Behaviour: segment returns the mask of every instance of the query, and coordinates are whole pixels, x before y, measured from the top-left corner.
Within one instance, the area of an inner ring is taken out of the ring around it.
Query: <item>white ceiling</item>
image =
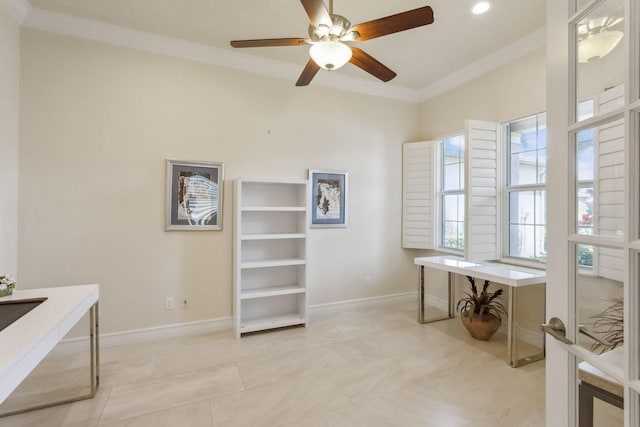
[[[320,84],[339,73],[365,85],[389,85],[405,92],[423,90],[448,79],[464,70],[473,72],[473,64],[483,64],[486,69],[488,58],[497,61],[496,52],[515,58],[519,57],[521,47],[517,41],[528,37],[545,26],[545,0],[493,0],[493,7],[486,15],[474,16],[469,12],[474,0],[405,0],[383,1],[361,0],[334,0],[334,12],[344,16],[355,24],[428,5],[434,10],[435,24],[359,43],[358,46],[396,72],[398,76],[389,83],[383,83],[350,64],[319,79]],[[299,1],[295,0],[29,0],[32,10],[42,9],[184,40],[211,47],[253,56],[256,72],[264,72],[278,60],[301,71],[308,59],[308,47],[281,47],[234,49],[229,46],[230,40],[289,37],[306,37],[309,21]]]

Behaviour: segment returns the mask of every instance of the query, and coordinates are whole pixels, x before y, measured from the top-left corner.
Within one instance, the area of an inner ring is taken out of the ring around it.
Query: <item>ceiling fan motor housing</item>
[[[346,18],[340,15],[333,14],[331,15],[332,24],[330,27],[326,25],[321,24],[316,27],[312,24],[309,25],[308,32],[312,42],[316,42],[330,40],[334,40],[349,41],[354,40],[358,37],[353,37],[352,32],[349,31],[351,27],[351,22]]]

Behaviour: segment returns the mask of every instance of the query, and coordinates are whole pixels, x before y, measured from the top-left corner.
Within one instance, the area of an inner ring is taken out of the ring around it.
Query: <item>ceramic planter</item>
[[[492,314],[485,314],[481,316],[476,315],[472,317],[469,317],[467,312],[463,312],[460,317],[463,324],[472,337],[481,340],[489,340],[499,328],[501,324],[501,320]]]

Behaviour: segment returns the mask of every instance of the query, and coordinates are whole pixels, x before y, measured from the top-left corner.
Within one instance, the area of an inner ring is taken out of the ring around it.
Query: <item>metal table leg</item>
[[[455,277],[453,273],[449,272],[448,275],[448,318],[455,318],[454,298],[455,300]]]
[[[517,359],[518,351],[517,328],[516,318],[517,294],[517,288],[509,286],[508,289],[508,305],[507,309],[508,323],[507,340],[509,365],[514,368],[543,359],[545,357],[544,338],[543,339],[543,347],[542,352],[529,356],[523,358]]]
[[[424,301],[425,297],[424,266],[419,265],[418,268],[418,323],[424,323],[425,307],[424,308],[425,303]]]
[[[436,318],[427,320],[425,318],[425,300],[426,294],[425,271],[425,267],[419,264],[418,269],[418,323],[423,324],[449,319],[455,317],[454,302],[454,293],[455,289],[454,276],[450,271],[448,274],[448,286],[447,297],[448,315],[446,316]]]
[[[89,309],[90,326],[89,330],[90,334],[90,383],[90,393],[76,397],[45,404],[37,405],[22,409],[12,411],[0,414],[0,418],[46,408],[88,399],[95,397],[99,384],[99,303],[97,302]]]

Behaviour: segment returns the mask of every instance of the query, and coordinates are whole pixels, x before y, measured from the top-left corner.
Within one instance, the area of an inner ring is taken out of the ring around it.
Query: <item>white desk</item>
[[[494,262],[479,262],[465,261],[462,257],[450,256],[416,257],[413,262],[418,266],[419,275],[418,286],[418,323],[427,323],[455,317],[454,308],[454,291],[453,274],[458,274],[490,281],[508,286],[507,308],[508,322],[507,340],[509,365],[515,367],[544,358],[544,336],[542,340],[542,352],[522,359],[517,359],[517,330],[515,321],[517,288],[525,286],[545,284],[547,275],[545,271]],[[425,267],[448,272],[448,316],[437,318],[430,320],[425,320]]]
[[[4,401],[82,317],[89,311],[90,314],[91,394],[81,397],[51,404],[40,405],[26,409],[2,414],[4,416],[83,399],[94,397],[99,383],[98,303],[99,295],[99,284],[14,291],[12,296],[4,297],[2,301],[44,297],[49,298],[0,332],[0,404]]]

